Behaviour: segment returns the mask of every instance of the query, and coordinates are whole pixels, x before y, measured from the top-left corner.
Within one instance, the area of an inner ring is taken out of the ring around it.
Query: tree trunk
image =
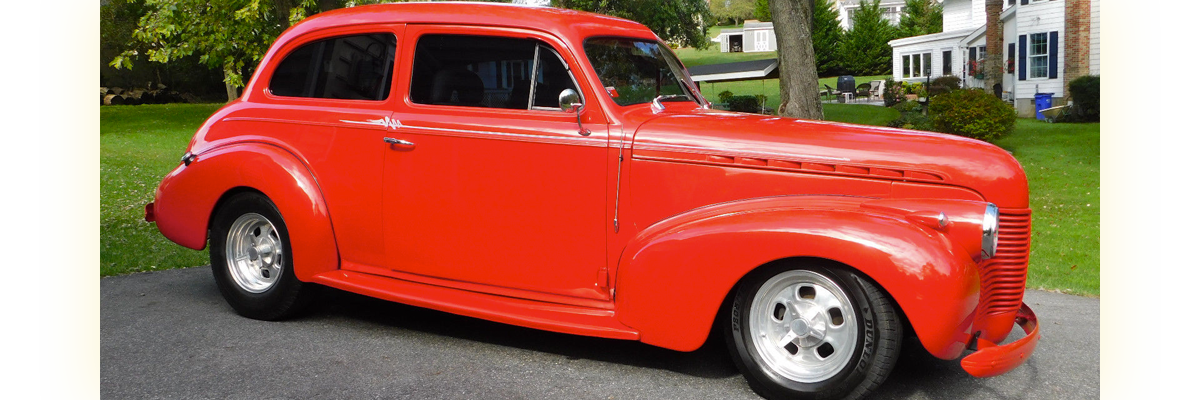
[[[1000,20],[1000,16],[1003,6],[1003,0],[987,0],[985,4],[986,26],[986,48],[987,54],[984,67],[986,75],[986,90],[990,92],[994,90],[995,85],[1001,85],[1004,73],[1004,58],[1003,25]],[[1000,91],[995,91],[996,96],[1000,96]]]
[[[769,5],[777,38],[778,48],[780,80],[780,103],[778,114],[782,116],[818,120],[824,118],[819,95],[815,56],[811,35],[813,22],[814,0],[770,0]]]
[[[238,91],[236,86],[228,82],[230,75],[230,71],[226,70],[224,71],[225,81],[225,87],[226,89],[228,102],[232,102],[238,98]]]

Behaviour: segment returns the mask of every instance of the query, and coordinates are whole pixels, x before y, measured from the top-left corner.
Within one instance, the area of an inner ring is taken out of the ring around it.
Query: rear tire
[[[870,281],[840,266],[809,263],[767,266],[748,275],[738,287],[726,315],[725,334],[732,358],[754,391],[768,399],[823,399],[864,397],[883,382],[894,366],[899,353],[903,334],[901,321],[889,298]]]
[[[302,282],[295,277],[291,254],[290,237],[282,217],[275,205],[266,197],[257,193],[241,193],[233,196],[220,207],[214,215],[210,241],[210,258],[213,274],[221,294],[237,313],[245,317],[262,320],[277,320],[286,318],[300,312],[310,303],[316,289],[315,285]]]

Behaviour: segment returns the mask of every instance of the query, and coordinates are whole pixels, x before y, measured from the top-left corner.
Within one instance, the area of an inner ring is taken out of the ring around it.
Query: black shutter
[[[1058,31],[1053,31],[1049,33],[1049,78],[1054,79],[1058,78]]]
[[[1021,0],[1021,5],[1028,5],[1029,1],[1030,0]]]
[[[1009,43],[1008,45],[1008,49],[1007,60],[1010,61],[1015,61],[1016,54],[1015,43]],[[1007,72],[1008,66],[1006,64],[1005,69]]]
[[[1019,43],[1018,64],[1018,79],[1022,81],[1026,80],[1027,48],[1027,44],[1026,35],[1020,35],[1018,43]]]
[[[976,61],[977,59],[977,48],[975,47],[970,47],[969,50],[969,60],[972,61]]]

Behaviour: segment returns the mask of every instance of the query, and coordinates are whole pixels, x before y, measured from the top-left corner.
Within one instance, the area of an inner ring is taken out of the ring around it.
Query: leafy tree
[[[676,0],[664,2],[656,0],[552,0],[554,6],[598,13],[629,19],[647,26],[665,41],[695,48],[704,49],[710,45],[706,30],[707,24],[712,18],[705,0]]]
[[[772,16],[768,0],[755,0],[754,8],[753,12],[753,16],[756,20],[767,22],[772,21]]]
[[[883,16],[878,0],[863,2],[860,7],[855,13],[852,20],[854,28],[847,32],[840,44],[843,66],[849,73],[857,75],[880,75],[890,73],[892,64],[892,50],[888,42],[896,37],[896,30]]]
[[[119,68],[134,68],[133,59],[144,56],[151,61],[165,64],[179,61],[195,54],[202,65],[223,71],[227,94],[230,100],[237,97],[236,87],[244,86],[246,77],[253,69],[277,36],[286,28],[306,17],[322,11],[365,3],[374,3],[379,1],[315,0],[145,0],[146,12],[139,20],[132,37],[137,44],[114,58],[110,65]]]
[[[747,19],[752,18],[755,11],[755,0],[713,0],[708,6],[710,11],[714,17],[720,20],[732,20],[733,24],[738,24]]]
[[[943,18],[943,9],[942,5],[934,0],[906,0],[905,8],[900,20],[898,29],[900,37],[906,37],[917,36],[942,32]]]
[[[815,0],[813,12],[813,24],[812,39],[817,72],[819,76],[830,76],[839,74],[842,70],[840,63],[839,48],[844,34],[838,21],[838,14],[834,7],[834,2],[830,0]]]

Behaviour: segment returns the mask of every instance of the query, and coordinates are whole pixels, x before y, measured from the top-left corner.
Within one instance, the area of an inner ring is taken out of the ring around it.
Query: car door
[[[280,139],[295,153],[305,161],[316,178],[326,202],[339,243],[339,253],[345,263],[382,264],[382,226],[378,218],[384,150],[377,145],[386,133],[381,125],[360,123],[364,121],[382,120],[392,114],[397,96],[393,78],[396,61],[396,46],[404,26],[400,24],[373,24],[325,30],[300,37],[282,48],[278,61],[266,67],[268,84],[262,95],[264,106],[228,119],[231,131],[246,133],[257,132]]]
[[[582,77],[552,37],[529,31],[479,27],[409,26],[405,35],[408,51],[400,62],[413,70],[408,94],[392,118],[384,161],[383,216],[387,265],[394,277],[509,296],[571,303],[573,299],[607,300],[607,291],[597,286],[598,276],[605,267],[607,148],[607,125],[594,97],[579,88]],[[565,88],[577,91],[585,102],[579,115],[558,108],[558,96]]]

